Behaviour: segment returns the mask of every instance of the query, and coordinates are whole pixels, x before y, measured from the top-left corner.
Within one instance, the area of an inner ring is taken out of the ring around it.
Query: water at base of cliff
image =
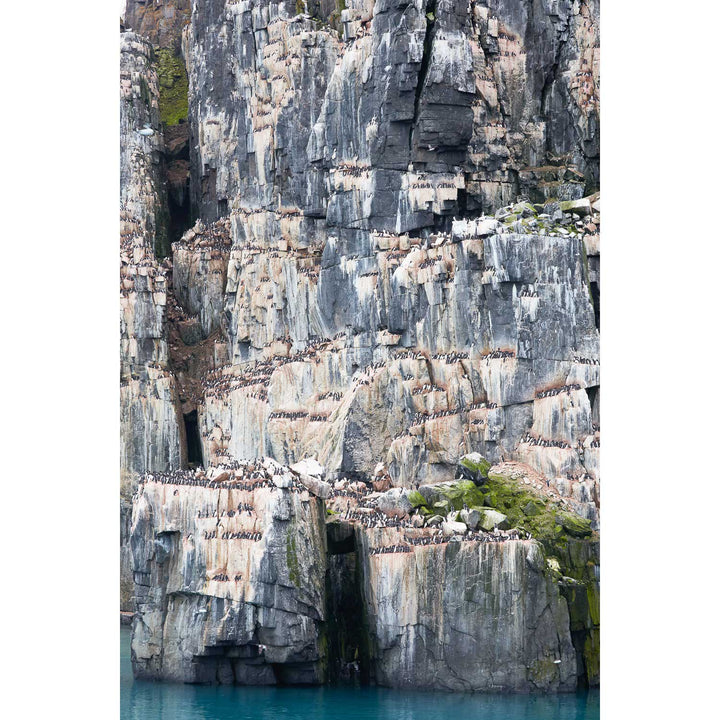
[[[200,686],[133,681],[130,657],[130,628],[122,627],[121,632],[121,720],[435,720],[439,718],[473,718],[477,720],[599,720],[599,691],[570,694],[532,696],[518,695],[480,695],[449,693],[413,692],[372,687],[360,688],[336,687],[304,688]]]

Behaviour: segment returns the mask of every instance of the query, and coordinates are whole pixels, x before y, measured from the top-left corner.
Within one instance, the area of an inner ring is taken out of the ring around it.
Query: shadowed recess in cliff
[[[183,416],[184,420],[187,445],[187,451],[188,465],[191,467],[203,467],[203,462],[201,441],[198,426],[197,410],[193,411]]]
[[[591,293],[593,302],[593,306],[595,318],[595,323],[598,330],[600,330],[600,290],[598,282],[593,281],[590,284]]]
[[[327,635],[328,641],[328,678],[331,682],[359,680],[363,685],[371,681],[371,667],[367,631],[367,624],[361,599],[360,568],[358,560],[355,532],[351,523],[339,520],[334,515],[329,517],[326,524],[328,555],[326,578],[326,593],[328,609]]]

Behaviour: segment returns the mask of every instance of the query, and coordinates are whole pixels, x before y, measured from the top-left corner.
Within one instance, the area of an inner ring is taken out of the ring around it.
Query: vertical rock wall
[[[143,677],[243,683],[316,682],[346,671],[357,657],[379,683],[455,689],[568,690],[583,676],[595,679],[599,620],[590,571],[597,557],[562,556],[562,576],[553,576],[540,546],[532,541],[450,543],[382,556],[369,551],[390,541],[386,529],[355,529],[356,550],[326,556],[323,503],[280,482],[254,490],[247,504],[263,506],[256,518],[232,519],[219,533],[263,532],[262,539],[212,537],[205,512],[230,513],[244,491],[167,479],[189,464],[184,419],[197,416],[201,461],[206,466],[266,455],[287,464],[315,455],[332,481],[345,477],[373,487],[407,487],[453,480],[461,456],[480,451],[491,463],[526,464],[513,483],[533,482],[560,497],[596,529],[599,525],[599,15],[593,0],[348,0],[341,2],[174,0],[148,4],[128,0],[121,64],[121,363],[123,606],[129,598],[128,503],[139,473],[156,473],[137,493],[132,524],[136,606],[135,669]],[[349,584],[360,589],[365,611],[360,638],[337,615]],[[294,537],[305,543],[301,569],[294,570]],[[492,617],[505,629],[494,635]]]
[[[420,687],[457,691],[564,691],[576,689],[577,670],[566,602],[559,595],[558,587],[545,575],[545,557],[541,547],[534,540],[479,544],[455,542],[416,548],[410,553],[368,554],[369,548],[391,545],[394,533],[375,529],[361,534],[360,548],[369,630],[378,683],[395,687]]]
[[[132,508],[132,548],[136,603],[132,645],[134,670],[137,677],[192,682],[212,682],[246,684],[317,683],[326,679],[326,641],[321,630],[325,615],[326,544],[322,503],[294,480],[287,470],[266,462],[267,472],[259,465],[246,482],[244,470],[225,472],[222,487],[180,472],[173,477],[151,476],[141,485]]]
[[[120,346],[121,364],[120,413],[121,439],[121,607],[129,610],[132,588],[126,530],[129,518],[129,501],[135,489],[139,475],[149,470],[161,470],[181,466],[184,460],[183,428],[178,406],[175,379],[169,371],[165,314],[168,298],[166,270],[156,259],[156,249],[167,231],[167,214],[160,162],[162,142],[159,125],[157,76],[152,66],[152,46],[135,33],[126,32],[121,35],[120,76],[121,94],[120,111]]]
[[[455,691],[573,691],[581,681],[597,682],[598,607],[597,550],[591,540],[572,540],[556,532],[556,557],[548,558],[539,541],[520,538],[527,531],[472,530],[454,521],[439,528],[400,516],[376,494],[343,479],[333,486],[265,458],[202,470],[147,474],[134,497],[131,538],[136,599],[132,646],[134,671],[137,677],[188,682],[235,684],[315,684],[354,676],[389,687],[409,687]],[[328,497],[327,506],[315,493]]]

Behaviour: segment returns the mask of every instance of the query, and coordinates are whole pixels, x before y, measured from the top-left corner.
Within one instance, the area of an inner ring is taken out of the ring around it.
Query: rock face
[[[417,687],[458,691],[571,691],[582,681],[597,682],[597,551],[592,541],[565,540],[562,529],[573,513],[560,512],[556,547],[543,540],[521,539],[521,531],[474,532],[448,515],[439,537],[432,524],[414,523],[382,510],[381,496],[345,479],[335,482],[326,504],[299,481],[296,472],[268,458],[202,470],[147,474],[133,499],[131,539],[136,607],[133,623],[132,658],[136,677],[191,682],[234,684],[313,684],[353,675],[391,687]],[[560,552],[546,560],[546,547]],[[337,516],[347,501],[343,518]]]
[[[574,690],[577,683],[576,657],[570,634],[568,610],[556,586],[544,574],[545,558],[541,547],[531,540],[476,544],[463,542],[416,548],[413,553],[366,555],[369,544],[380,545],[390,540],[379,530],[363,534],[359,552],[365,569],[363,589],[378,683],[396,687],[420,687],[459,691],[553,691]]]
[[[247,464],[237,471],[231,467],[227,479],[213,482],[188,472],[147,477],[134,500],[131,536],[136,599],[132,646],[135,676],[186,682],[212,682],[245,684],[322,683],[327,662],[321,629],[325,616],[326,544],[322,503],[295,481],[289,471],[270,464],[270,472],[251,466],[263,479],[246,480]]]
[[[169,47],[178,42],[184,25],[189,21],[191,6],[191,0],[153,0],[149,2],[145,0],[127,0],[124,18],[125,27],[133,30],[144,37],[156,46]]]
[[[142,676],[202,682],[317,682],[355,672],[381,683],[454,689],[567,690],[581,678],[597,682],[598,627],[595,534],[599,526],[599,8],[595,0],[341,0],[276,1],[174,0],[146,3],[128,0],[121,43],[121,258],[122,606],[130,609],[132,536],[136,606],[135,671]],[[191,474],[200,484],[169,483],[166,475],[264,457],[291,467],[243,502],[263,508],[254,520],[263,540],[206,538],[205,507],[229,513],[242,490],[207,486],[209,476]],[[296,532],[306,545],[292,578],[281,545]],[[328,542],[323,503],[340,518]],[[345,606],[364,612],[361,630],[343,614]],[[390,539],[397,527],[417,533],[421,540]],[[503,637],[491,633],[491,616],[505,628]],[[129,502],[143,473],[131,520]]]
[[[152,65],[152,46],[133,32],[121,34],[120,171],[121,204],[120,215],[120,333],[121,377],[120,400],[121,450],[121,607],[126,610],[131,608],[132,579],[127,545],[130,501],[140,474],[150,470],[163,470],[180,467],[186,462],[184,431],[179,413],[176,380],[169,367],[166,324],[166,309],[168,302],[168,282],[166,270],[156,258],[166,240],[166,208],[160,164],[162,141],[159,123],[157,75]]]

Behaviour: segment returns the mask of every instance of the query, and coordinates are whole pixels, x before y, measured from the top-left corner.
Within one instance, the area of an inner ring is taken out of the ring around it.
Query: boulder
[[[327,499],[329,497],[332,488],[330,484],[318,478],[302,473],[296,473],[299,480],[311,493],[323,499]]]
[[[433,515],[426,521],[426,525],[429,526],[435,526],[439,525],[443,522],[444,518],[440,515]]]
[[[479,522],[481,528],[486,531],[491,531],[496,528],[501,529],[505,529],[509,528],[507,516],[493,509],[483,509],[482,513],[479,513],[480,517]]]
[[[592,211],[591,202],[589,198],[579,198],[581,199],[564,201],[559,204],[563,212],[574,212],[581,216],[589,215]]]
[[[424,519],[423,519],[422,515],[416,513],[412,516],[411,521],[412,525],[417,528],[422,527],[423,527],[424,523]]]
[[[433,486],[434,507],[440,502],[446,502],[448,510],[459,510],[466,506],[482,505],[484,500],[482,492],[479,490],[474,481],[465,479],[453,482],[446,482]]]
[[[438,491],[437,486],[429,485],[422,485],[418,488],[418,492],[425,500],[425,504],[432,506],[434,502],[439,499],[439,495]]]
[[[569,534],[575,537],[585,537],[592,534],[592,529],[590,521],[572,513],[562,511],[557,513],[557,518],[560,522],[564,530]]]
[[[460,518],[463,523],[465,523],[470,530],[474,530],[478,527],[480,520],[480,512],[475,509],[464,509],[460,511]]]
[[[496,233],[500,227],[500,223],[493,218],[484,218],[477,223],[477,232],[478,236],[483,237]]]
[[[324,476],[325,472],[324,467],[313,457],[306,458],[289,467],[297,473],[303,473],[310,476],[321,478]]]
[[[457,534],[461,535],[466,533],[468,529],[467,525],[461,522],[451,521],[448,520],[442,523],[442,531],[444,535],[450,535]]]
[[[415,489],[408,494],[408,498],[413,508],[416,508],[422,506],[427,505],[427,501],[425,497]]]
[[[535,209],[533,205],[528,202],[524,201],[516,204],[512,207],[512,213],[520,217],[524,218],[533,217],[537,214]]]
[[[473,452],[464,456],[459,460],[458,469],[461,476],[478,483],[482,479],[487,478],[487,474],[492,464],[479,453]]]
[[[408,498],[409,492],[403,488],[392,488],[379,496],[377,500],[379,509],[388,516],[401,518],[410,514],[414,507]]]

